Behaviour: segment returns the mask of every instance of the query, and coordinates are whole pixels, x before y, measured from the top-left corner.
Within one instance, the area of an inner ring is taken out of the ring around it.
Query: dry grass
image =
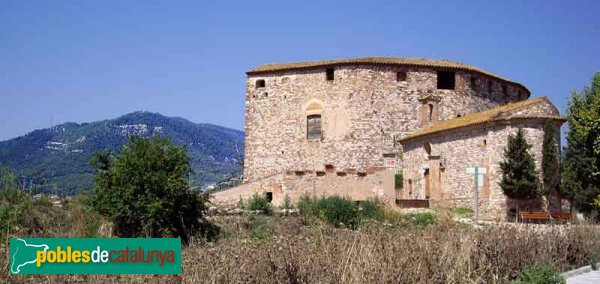
[[[223,228],[225,237],[214,243],[196,242],[183,251],[183,274],[178,276],[61,276],[11,277],[10,282],[51,283],[75,282],[88,283],[316,283],[503,283],[514,277],[522,268],[539,264],[551,264],[562,270],[587,264],[592,252],[600,252],[600,227],[591,225],[564,226],[552,225],[496,225],[477,228],[455,223],[442,216],[437,224],[425,227],[374,223],[362,224],[356,231],[319,224],[306,225],[306,221],[299,217],[282,218],[274,217],[260,217],[265,219],[257,222],[241,216],[216,217],[215,221]],[[273,229],[259,240],[253,238],[253,230],[257,230],[257,224]],[[8,272],[6,258],[1,264],[3,271]]]

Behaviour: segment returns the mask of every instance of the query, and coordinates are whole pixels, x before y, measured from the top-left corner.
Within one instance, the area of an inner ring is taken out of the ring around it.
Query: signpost
[[[466,168],[466,173],[475,175],[474,188],[474,221],[476,225],[478,222],[479,208],[478,204],[479,198],[479,190],[483,185],[483,177],[486,173],[486,168],[474,167],[470,167]]]

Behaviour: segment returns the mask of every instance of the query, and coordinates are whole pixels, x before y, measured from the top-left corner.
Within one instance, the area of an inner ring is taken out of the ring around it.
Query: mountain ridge
[[[106,150],[116,151],[126,142],[129,135],[148,137],[155,135],[169,137],[174,144],[186,145],[192,168],[195,173],[191,178],[192,185],[203,187],[207,187],[232,177],[239,176],[241,172],[238,159],[243,158],[243,148],[244,132],[209,123],[195,123],[180,117],[168,117],[155,112],[137,111],[111,119],[81,123],[68,122],[48,128],[34,130],[25,135],[0,142],[0,163],[10,166],[20,178],[20,184],[34,192],[48,192],[72,194],[92,188],[91,177],[93,172],[88,162],[93,153]]]

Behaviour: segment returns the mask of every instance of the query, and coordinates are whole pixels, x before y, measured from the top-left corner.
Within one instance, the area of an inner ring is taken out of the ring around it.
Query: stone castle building
[[[508,136],[519,128],[524,129],[540,172],[542,130],[545,120],[555,120],[558,128],[563,121],[556,108],[545,98],[528,99],[531,93],[525,86],[472,66],[444,60],[377,57],[282,64],[269,64],[247,71],[244,185],[215,193],[214,200],[218,203],[234,203],[255,193],[265,193],[277,205],[287,196],[294,200],[305,194],[347,196],[356,200],[378,197],[391,206],[452,206],[469,207],[473,204],[474,176],[465,172],[466,167],[480,167],[486,169],[479,195],[479,203],[484,217],[499,218],[511,205],[498,186],[501,175],[498,164],[502,159]],[[396,188],[396,180],[401,176],[402,188]]]

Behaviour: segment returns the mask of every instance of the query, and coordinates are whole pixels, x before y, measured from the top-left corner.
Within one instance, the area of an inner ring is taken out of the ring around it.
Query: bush
[[[523,269],[511,283],[518,284],[560,284],[565,283],[564,277],[563,279],[557,270],[554,266],[548,265],[537,266]]]
[[[248,201],[248,203],[244,205],[244,209],[248,210],[257,211],[261,211],[266,214],[271,214],[272,210],[271,205],[265,196],[255,193]]]
[[[379,199],[375,198],[376,199],[371,199],[360,203],[359,217],[362,219],[370,219],[380,221],[384,220],[384,205]]]
[[[249,226],[250,230],[251,238],[257,240],[265,240],[270,238],[274,235],[275,231],[275,226],[268,221],[267,217],[255,216],[250,216],[248,222],[249,220]]]
[[[395,189],[402,189],[403,187],[403,175],[402,173],[398,173],[396,174],[395,175]]]
[[[352,200],[338,196],[324,197],[316,200],[311,198],[308,196],[302,196],[298,203],[298,207],[302,215],[307,216],[315,216],[324,221],[337,227],[344,226],[355,229],[359,221],[358,206]]]
[[[129,142],[116,154],[105,152],[96,154],[92,162],[95,173],[94,180],[96,184],[93,197],[92,204],[97,211],[113,222],[116,235],[123,237],[180,237],[183,243],[187,244],[191,236],[197,232],[206,233],[206,223],[202,219],[206,201],[208,197],[192,191],[188,179],[191,170],[188,157],[184,147],[175,146],[166,138],[150,138],[130,137]]]
[[[469,208],[457,207],[459,208],[451,208],[450,211],[459,217],[464,218],[469,218],[472,216],[473,210]]]
[[[423,213],[410,213],[403,215],[403,218],[411,223],[420,227],[423,227],[437,223],[437,219],[435,214],[430,212],[425,212]]]

